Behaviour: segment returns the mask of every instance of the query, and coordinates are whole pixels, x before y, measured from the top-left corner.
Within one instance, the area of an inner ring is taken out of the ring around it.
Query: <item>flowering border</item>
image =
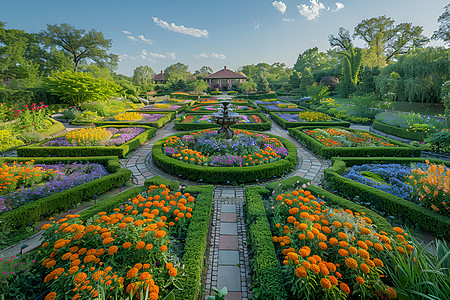
[[[401,215],[410,221],[417,224],[422,228],[430,232],[439,237],[450,238],[450,218],[437,214],[430,210],[419,206],[409,201],[374,188],[341,176],[347,167],[369,163],[398,163],[425,162],[426,158],[387,158],[375,157],[373,158],[332,158],[333,164],[331,168],[324,171],[324,179],[330,184],[332,188],[342,192],[349,196],[357,196],[368,201],[378,203],[388,213],[395,217]],[[443,164],[450,166],[450,162],[433,159],[429,159],[430,163]]]
[[[377,120],[374,120],[373,125],[372,125],[374,129],[381,131],[388,134],[411,140],[424,141],[424,139],[428,137],[429,133],[425,132],[412,132],[400,127],[394,126],[387,124],[384,123]]]
[[[289,133],[300,142],[304,144],[313,152],[318,155],[328,159],[332,157],[340,156],[349,157],[362,157],[366,156],[379,157],[388,157],[397,156],[401,157],[416,156],[420,156],[421,150],[415,147],[387,138],[371,133],[371,135],[387,141],[399,147],[329,147],[323,144],[306,134],[301,130],[310,129],[325,128],[329,127],[306,126],[304,127],[290,128]],[[333,128],[345,130],[352,132],[357,132],[362,130],[357,130],[340,127],[333,127]]]
[[[151,138],[156,134],[157,129],[146,126],[141,126],[121,125],[119,126],[101,126],[104,127],[115,127],[119,128],[128,127],[141,127],[147,129],[146,131],[137,136],[133,139],[119,146],[85,146],[63,147],[42,147],[42,144],[48,141],[44,141],[39,143],[21,147],[17,149],[18,156],[42,157],[49,156],[59,156],[64,157],[69,156],[73,157],[82,156],[115,156],[122,157],[131,151],[139,147],[142,143]]]
[[[284,175],[296,165],[297,161],[297,150],[296,146],[284,138],[274,135],[263,133],[271,137],[279,139],[287,149],[288,153],[287,157],[281,160],[263,165],[239,168],[231,167],[208,167],[190,164],[170,157],[164,154],[162,149],[164,144],[169,137],[165,137],[155,143],[152,149],[152,157],[155,164],[166,172],[184,179],[196,181],[223,183],[228,183],[232,182],[237,183],[251,182],[264,180]],[[173,135],[171,136],[182,136],[196,131],[186,132]]]
[[[236,129],[252,130],[259,131],[265,131],[271,129],[271,120],[263,114],[259,113],[245,115],[255,115],[261,118],[264,123],[244,123],[231,125],[230,127]],[[213,123],[182,123],[182,117],[190,115],[207,115],[205,114],[187,114],[180,117],[175,120],[175,130],[201,130],[209,128],[220,128],[220,125]]]
[[[348,128],[350,127],[350,122],[343,121],[339,119],[335,118],[332,118],[332,121],[328,122],[290,122],[277,115],[276,116],[276,112],[271,112],[269,113],[272,119],[278,124],[285,129],[297,127],[311,126],[320,127],[325,126],[329,127],[338,126]],[[293,113],[291,112],[284,112],[282,113],[291,114],[297,114],[298,116],[298,112]]]
[[[175,112],[160,112],[162,111],[156,112],[150,112],[136,111],[136,112],[148,114],[164,114],[164,116],[154,122],[144,123],[133,122],[111,121],[97,121],[88,123],[84,122],[72,122],[69,124],[74,125],[90,125],[95,124],[96,126],[115,125],[120,125],[118,126],[127,125],[133,125],[136,127],[146,126],[150,127],[159,128],[163,126],[168,123],[175,118],[176,114]]]
[[[192,110],[195,109],[197,107],[215,105],[215,104],[219,104],[221,103],[209,104],[211,103],[207,103],[205,104],[196,104],[186,109],[185,112],[186,113],[208,114],[208,113],[204,111]],[[260,108],[254,104],[249,102],[250,103],[244,105],[247,106],[253,109],[254,110],[242,110],[240,109],[234,110],[234,112],[239,113],[250,113],[252,114],[261,112]],[[234,106],[236,105],[238,106],[242,104],[240,103],[235,103],[231,104]],[[211,111],[209,112],[213,112],[215,111]]]

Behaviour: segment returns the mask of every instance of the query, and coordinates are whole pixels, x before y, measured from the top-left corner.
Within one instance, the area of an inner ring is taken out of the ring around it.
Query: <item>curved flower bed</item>
[[[300,112],[305,110],[301,108],[299,108],[296,104],[288,103],[279,103],[275,105],[271,104],[259,104],[260,107],[263,108],[264,111],[269,112]]]
[[[220,126],[212,121],[211,115],[189,114],[181,117],[175,120],[175,128],[178,130],[199,130],[209,128],[220,128]],[[267,117],[262,114],[241,114],[238,118],[238,123],[231,125],[231,128],[240,129],[245,129],[259,131],[263,131],[271,129],[271,121]]]
[[[172,250],[173,238],[177,237],[177,233],[188,225],[193,213],[195,198],[187,193],[173,192],[164,185],[156,186],[149,186],[148,191],[140,194],[112,210],[98,213],[97,217],[91,218],[84,223],[79,219],[80,215],[69,215],[62,219],[42,226],[45,231],[41,250],[36,259],[41,265],[40,271],[44,276],[44,283],[51,290],[46,299],[84,299],[96,298],[101,294],[105,300],[114,297],[124,298],[131,294],[141,299],[147,299],[144,293],[148,295],[148,299],[162,299],[176,289],[179,278],[184,276],[179,259]]]
[[[271,135],[234,129],[235,135],[232,140],[228,141],[217,136],[217,130],[207,130],[174,135],[158,141],[152,149],[153,159],[156,165],[168,172],[177,176],[194,180],[210,182],[247,182],[266,179],[282,175],[296,164],[297,158],[297,151],[295,146],[285,139]]]
[[[450,169],[443,165],[430,164],[428,160],[426,163],[419,163],[412,165],[390,164],[366,164],[353,166],[341,175],[344,177],[356,181],[393,195],[410,201],[420,206],[424,206],[428,209],[440,214],[450,217]]]
[[[402,256],[412,252],[414,248],[407,241],[406,234],[401,228],[395,227],[396,236],[378,230],[370,218],[366,217],[364,212],[360,213],[347,209],[338,209],[327,206],[327,198],[310,192],[306,183],[302,188],[283,192],[275,193],[272,198],[273,203],[272,238],[274,243],[278,244],[278,255],[283,264],[282,271],[285,277],[286,286],[290,287],[291,299],[346,299],[349,295],[354,293],[361,294],[367,297],[378,295],[390,298],[396,298],[396,293],[394,289],[385,285],[381,278],[385,273],[384,269],[390,255]]]
[[[61,163],[55,164],[38,164],[34,165],[34,159],[23,164],[14,162],[12,163],[4,163],[0,168],[0,213],[5,212],[36,200],[74,187],[102,177],[109,174],[102,165],[93,163],[83,164],[79,163],[65,164]]]
[[[215,104],[207,105],[201,104],[195,105],[190,108],[186,110],[187,112],[200,113],[209,113],[213,112],[218,111],[221,105],[218,103],[219,104]],[[232,108],[234,112],[257,112],[258,110],[257,108],[251,105],[239,105],[233,104],[231,108]]]
[[[169,104],[161,103],[156,103],[139,109],[139,110],[144,111],[175,111],[179,110],[182,106],[182,105]]]
[[[211,117],[211,115],[189,115],[184,117],[181,123],[213,123],[213,121]],[[249,123],[263,123],[262,119],[257,115],[238,115],[238,120],[236,124]]]
[[[295,127],[312,126],[336,126],[349,127],[351,123],[334,118],[332,118],[325,114],[312,111],[303,111],[299,113],[292,112],[280,113],[270,112],[271,118],[282,127],[286,129]],[[299,117],[302,116],[302,118]]]

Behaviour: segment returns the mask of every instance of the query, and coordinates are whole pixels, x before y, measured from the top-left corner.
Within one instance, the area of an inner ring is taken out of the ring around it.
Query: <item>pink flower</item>
[[[302,188],[306,188],[306,184],[304,184],[303,183]]]

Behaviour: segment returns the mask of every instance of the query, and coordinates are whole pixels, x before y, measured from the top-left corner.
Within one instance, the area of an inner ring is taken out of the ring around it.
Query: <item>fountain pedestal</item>
[[[230,128],[229,127],[234,124],[238,123],[238,117],[239,115],[230,111],[230,107],[228,106],[233,102],[229,101],[221,101],[220,103],[222,107],[221,107],[217,113],[213,113],[212,115],[213,119],[212,119],[214,123],[221,125],[221,127],[218,131],[218,134],[224,134],[227,139],[231,139],[234,135],[234,131]]]

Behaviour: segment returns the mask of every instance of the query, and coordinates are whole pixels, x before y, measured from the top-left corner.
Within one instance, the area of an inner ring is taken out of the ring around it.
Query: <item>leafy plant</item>
[[[218,290],[218,289],[214,287],[212,288],[215,293],[215,295],[214,296],[210,296],[206,299],[211,300],[226,300],[224,296],[226,296],[228,293],[227,287],[224,287],[220,290]]]

